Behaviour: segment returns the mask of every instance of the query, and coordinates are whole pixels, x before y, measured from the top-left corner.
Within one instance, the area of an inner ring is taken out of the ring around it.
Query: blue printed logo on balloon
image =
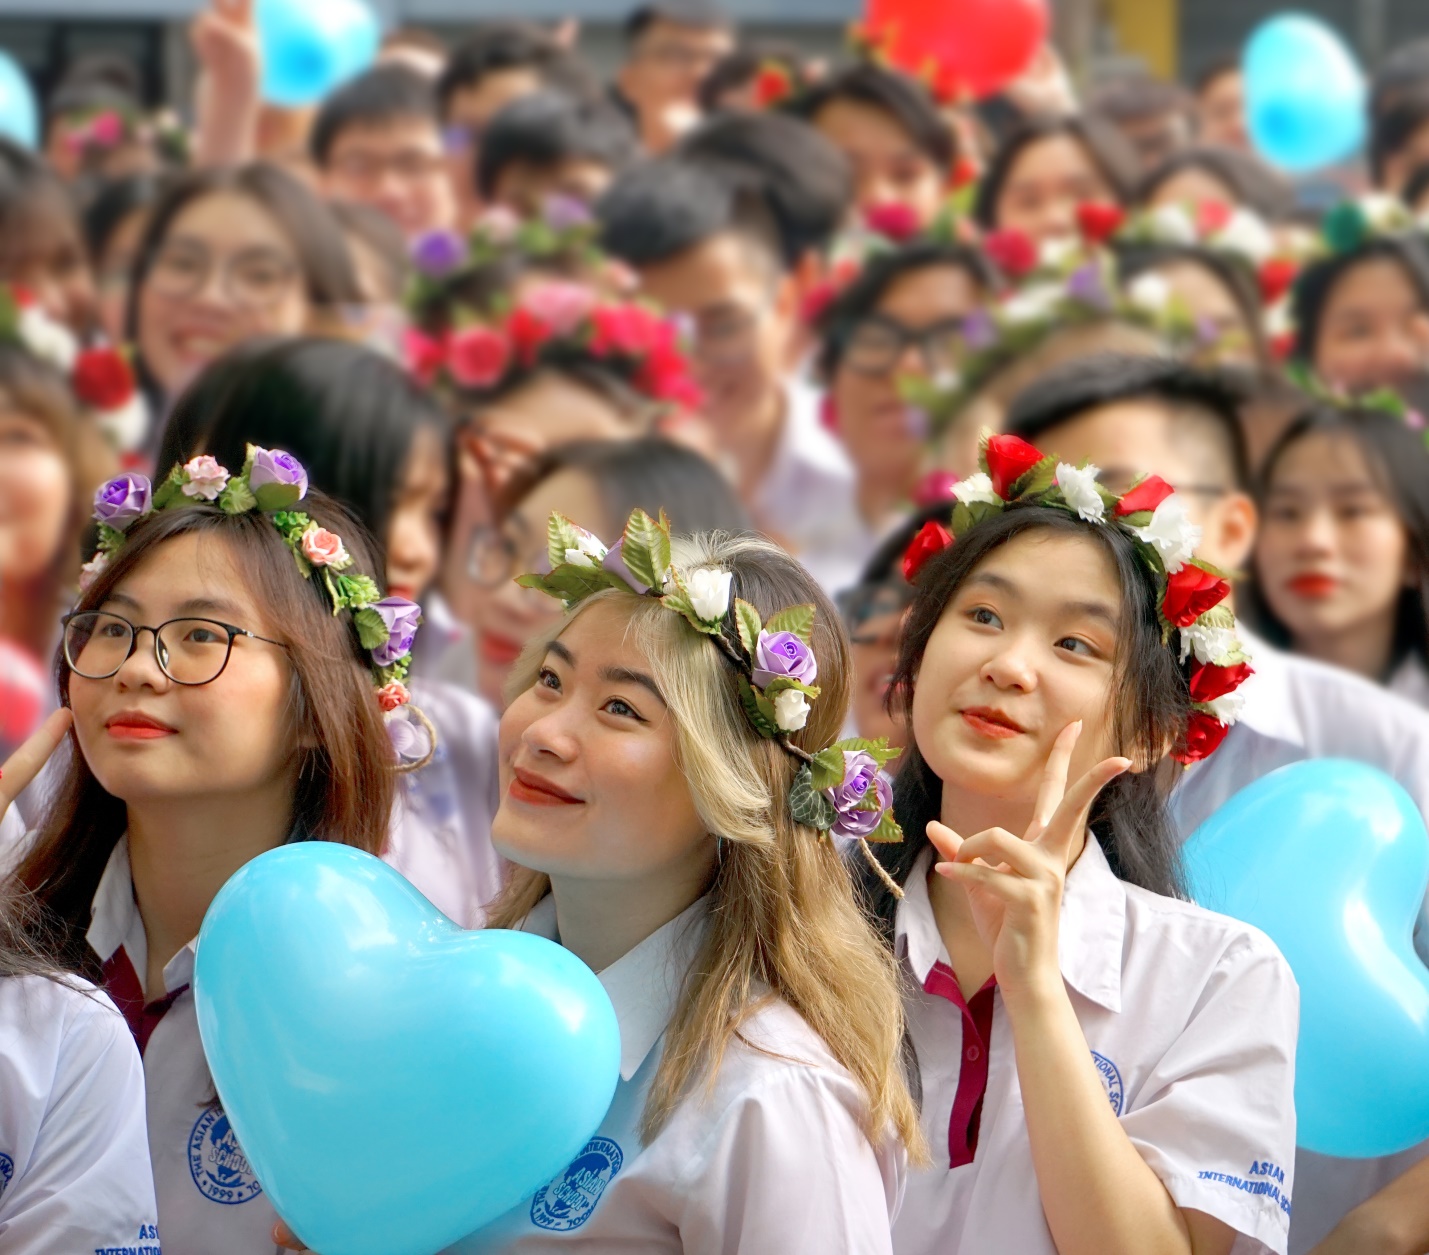
[[[621,1168],[624,1154],[616,1142],[606,1137],[597,1137],[590,1140],[582,1151],[563,1173],[533,1199],[530,1216],[532,1223],[542,1229],[564,1232],[580,1228],[593,1213],[606,1187]]]
[[[1123,1110],[1124,1094],[1122,1079],[1118,1069],[1114,1062],[1106,1056],[1094,1050],[1090,1052],[1107,1095],[1109,1103],[1115,1115],[1120,1116]]]
[[[188,1143],[189,1166],[195,1183],[204,1197],[221,1204],[231,1205],[245,1203],[263,1192],[221,1106],[208,1108],[193,1126]]]
[[[3,1198],[6,1189],[13,1178],[14,1168],[13,1159],[8,1154],[0,1153],[0,1198]]]

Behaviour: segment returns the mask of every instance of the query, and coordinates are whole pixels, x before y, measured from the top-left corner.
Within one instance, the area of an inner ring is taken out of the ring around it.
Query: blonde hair
[[[711,1087],[731,1038],[769,996],[781,998],[799,1013],[868,1097],[862,1130],[873,1141],[891,1124],[918,1163],[927,1157],[903,1071],[904,1022],[897,966],[855,898],[852,882],[833,843],[792,820],[786,798],[799,764],[792,756],[751,729],[740,706],[734,669],[714,644],[651,598],[608,590],[588,599],[524,652],[512,676],[512,694],[533,685],[548,644],[597,599],[628,607],[631,637],[647,658],[676,730],[676,760],[708,831],[724,842],[711,888],[710,931],[687,976],[643,1114],[641,1137],[648,1143],[698,1083]],[[766,541],[713,533],[674,541],[675,564],[684,570],[717,565],[734,573],[734,594],[752,603],[764,618],[792,604],[815,603],[813,640],[821,695],[812,705],[807,726],[792,739],[811,751],[837,740],[849,699],[848,649],[832,605],[793,558]],[[515,926],[550,889],[547,876],[518,867],[488,920],[493,927]]]

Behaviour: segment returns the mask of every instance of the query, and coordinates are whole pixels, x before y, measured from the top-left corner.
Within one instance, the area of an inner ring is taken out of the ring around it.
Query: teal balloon
[[[368,67],[375,59],[380,41],[380,26],[371,8],[362,0],[256,0],[255,20],[262,61],[261,93],[264,99],[279,106],[294,107],[315,103],[348,78]]]
[[[559,945],[534,935],[504,930],[462,931],[381,860],[341,844],[313,841],[282,846],[245,864],[214,897],[198,936],[193,989],[201,1038],[218,1095],[248,1163],[279,1214],[309,1247],[326,1255],[432,1255],[523,1201],[558,1174],[594,1134],[609,1107],[619,1076],[619,1030],[613,1007],[591,969]]]
[[[1270,162],[1291,173],[1308,173],[1350,157],[1363,145],[1366,129],[1366,82],[1354,56],[1334,29],[1315,17],[1286,12],[1264,21],[1251,35],[1243,55],[1245,103],[1248,128],[1255,147]]]
[[[0,135],[33,150],[39,142],[39,111],[32,85],[27,75],[10,54],[0,49]]]
[[[1429,971],[1413,949],[1412,934],[1429,879],[1429,835],[1414,801],[1396,781],[1369,766],[1342,760],[1313,760],[1279,768],[1236,794],[1192,834],[1183,851],[1192,896],[1198,903],[1263,929],[1280,948],[1300,985],[1301,1010],[1295,1090],[1298,1145],[1322,1154],[1350,1158],[1389,1156],[1429,1138]]]

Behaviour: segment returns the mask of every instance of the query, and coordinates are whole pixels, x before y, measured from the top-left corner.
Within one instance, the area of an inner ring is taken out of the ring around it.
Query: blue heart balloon
[[[431,1255],[517,1205],[567,1165],[599,1126],[619,1077],[619,1029],[611,1002],[589,967],[558,945],[533,935],[503,930],[463,932],[382,861],[349,847],[314,840],[280,847],[249,862],[219,891],[204,918],[195,955],[194,992],[200,1032],[215,1085],[236,1136],[275,1208],[304,1242],[324,1255]],[[381,1173],[364,1170],[372,1155],[381,1159]]]
[[[260,91],[265,100],[286,107],[298,107],[318,102],[334,88],[372,63],[380,44],[380,28],[372,9],[362,0],[256,0],[255,21],[262,63]]]
[[[28,148],[36,148],[39,136],[39,112],[33,88],[27,75],[10,54],[0,49],[0,134]]]
[[[1429,878],[1429,840],[1423,819],[1408,794],[1390,777],[1361,763],[1314,759],[1279,768],[1236,794],[1195,831],[1183,849],[1189,884],[1196,902],[1254,925],[1267,933],[1283,952],[1301,988],[1301,1016],[1295,1091],[1298,1144],[1317,1153],[1343,1157],[1379,1157],[1403,1150],[1429,1137],[1429,971],[1415,953],[1411,936]]]
[[[1307,173],[1350,157],[1363,143],[1366,125],[1366,84],[1354,57],[1334,29],[1315,17],[1286,12],[1266,20],[1252,34],[1244,51],[1243,66],[1247,124],[1254,145],[1268,161],[1292,173]]]

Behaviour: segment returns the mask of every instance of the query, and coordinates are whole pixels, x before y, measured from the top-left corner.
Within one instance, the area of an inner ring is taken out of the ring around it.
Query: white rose
[[[1243,693],[1238,689],[1216,698],[1206,704],[1217,719],[1228,726],[1234,724],[1241,716],[1246,699]]]
[[[68,328],[51,318],[38,305],[29,305],[22,310],[17,327],[20,337],[29,351],[52,365],[66,376],[73,370],[79,351],[78,343]]]
[[[772,700],[777,726],[781,731],[790,732],[802,729],[806,724],[810,708],[806,695],[797,689],[784,689],[777,693]]]
[[[1383,232],[1408,228],[1412,223],[1412,219],[1399,197],[1385,193],[1369,193],[1358,201],[1359,207],[1365,218],[1376,231]]]
[[[1002,306],[999,312],[1003,321],[1013,325],[1032,323],[1050,316],[1061,302],[1064,295],[1062,288],[1054,284],[1043,283],[1033,285],[1011,297]]]
[[[1157,242],[1170,244],[1193,245],[1198,241],[1195,223],[1191,215],[1184,206],[1175,203],[1159,206],[1151,212],[1148,219],[1152,235]]]
[[[1202,537],[1203,529],[1189,521],[1186,515],[1184,503],[1178,494],[1173,493],[1162,501],[1156,508],[1147,526],[1131,529],[1141,540],[1155,548],[1161,557],[1168,574],[1174,574],[1183,568],[1192,556]]]
[[[1265,327],[1267,335],[1273,338],[1294,331],[1295,327],[1290,300],[1285,297],[1265,309]]]
[[[1080,243],[1075,237],[1066,236],[1048,238],[1041,241],[1038,247],[1038,262],[1040,267],[1054,270],[1059,269],[1079,251]]]
[[[1217,247],[1242,254],[1258,266],[1270,258],[1275,251],[1276,243],[1270,230],[1258,215],[1246,208],[1237,208],[1222,229],[1213,236],[1212,243]]]
[[[952,490],[956,499],[964,505],[979,503],[997,504],[999,500],[995,492],[989,474],[978,472],[954,484]]]
[[[1165,310],[1172,297],[1171,285],[1163,276],[1150,272],[1138,276],[1127,286],[1126,295],[1133,304],[1154,314],[1158,314]]]
[[[114,409],[94,412],[94,418],[96,425],[114,450],[120,454],[136,452],[143,444],[150,428],[149,411],[141,395],[136,391],[127,402]]]
[[[697,616],[704,622],[711,623],[721,621],[727,612],[730,602],[732,582],[732,574],[717,568],[700,568],[689,574],[686,581],[688,598]]]
[[[1100,468],[1089,465],[1082,469],[1065,463],[1058,463],[1055,474],[1055,481],[1067,502],[1084,521],[1100,522],[1104,519],[1105,506],[1096,485],[1096,478]]]
[[[578,547],[574,549],[566,548],[564,558],[566,563],[590,568],[599,565],[604,559],[607,553],[607,548],[598,538],[584,529],[575,527]]]
[[[1192,652],[1201,664],[1229,665],[1228,656],[1238,645],[1236,633],[1232,628],[1214,627],[1194,623],[1180,630],[1180,660],[1183,664]]]
[[[109,555],[100,551],[91,561],[82,565],[78,580],[78,585],[81,592],[86,591],[106,568],[110,561]]]

